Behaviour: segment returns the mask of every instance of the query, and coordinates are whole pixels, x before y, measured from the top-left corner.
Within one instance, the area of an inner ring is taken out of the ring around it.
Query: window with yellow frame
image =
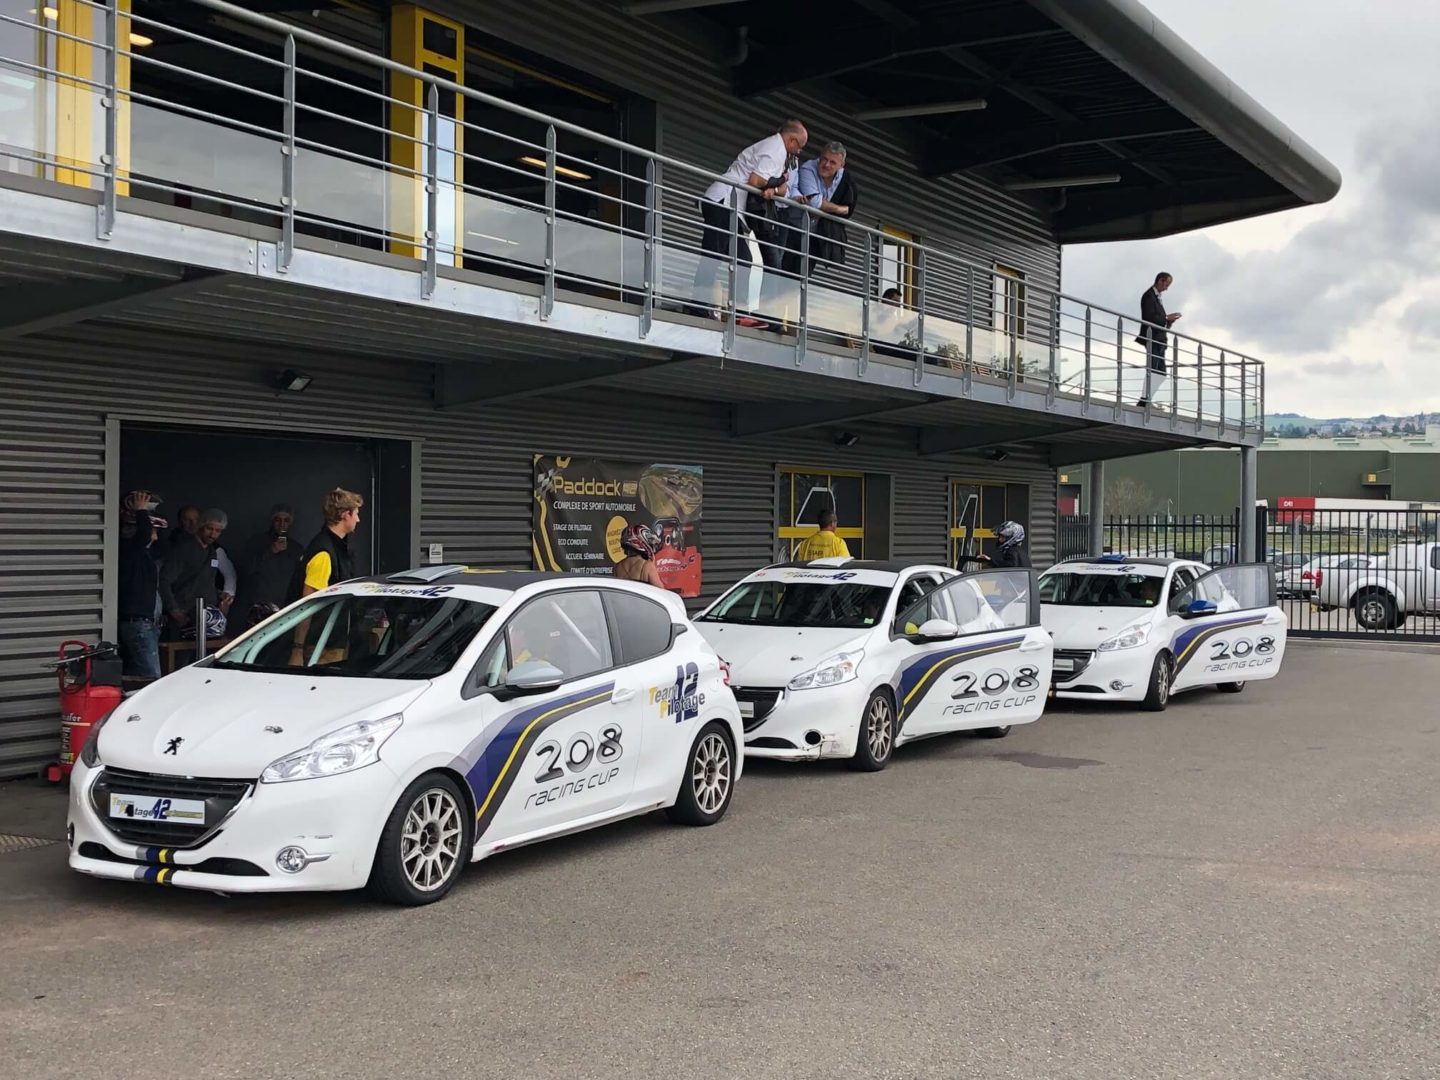
[[[1023,484],[958,479],[951,482],[951,566],[962,567],[965,561],[981,554],[993,556],[998,548],[997,528],[1006,520],[1014,520],[1029,529],[1029,488]]]
[[[838,519],[837,533],[846,543],[852,557],[864,557],[865,513],[865,479],[863,473],[843,471],[783,466],[778,471],[779,484],[777,546],[785,557],[793,557],[798,546],[819,528],[820,515],[825,511],[833,509]]]
[[[903,305],[908,308],[914,308],[917,258],[914,245],[917,238],[912,234],[897,227],[881,224],[880,229],[887,239],[881,241],[876,257],[877,262],[875,279],[877,283],[876,298],[882,297],[888,289],[897,288],[901,291]]]

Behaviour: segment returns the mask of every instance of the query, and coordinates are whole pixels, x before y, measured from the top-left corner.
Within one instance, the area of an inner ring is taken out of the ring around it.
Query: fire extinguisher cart
[[[59,761],[47,767],[46,778],[54,783],[67,778],[94,725],[117,706],[123,698],[122,679],[122,664],[114,644],[104,641],[92,646],[82,641],[68,640],[61,643],[56,664],[61,716],[61,741]]]

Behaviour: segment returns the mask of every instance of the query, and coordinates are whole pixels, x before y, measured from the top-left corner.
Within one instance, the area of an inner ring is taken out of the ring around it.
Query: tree
[[[1105,493],[1105,506],[1107,515],[1126,518],[1136,517],[1157,513],[1159,500],[1151,490],[1142,483],[1130,477],[1121,476],[1107,481]]]

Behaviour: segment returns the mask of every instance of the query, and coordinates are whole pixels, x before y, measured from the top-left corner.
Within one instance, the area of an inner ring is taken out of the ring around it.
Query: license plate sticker
[[[126,818],[136,820],[163,821],[200,826],[205,825],[205,802],[197,800],[111,793],[109,815],[113,818]]]
[[[1056,658],[1054,662],[1054,670],[1068,672],[1075,670],[1075,662],[1069,658]]]
[[[741,717],[747,719],[753,719],[755,712],[755,703],[746,701],[737,702]]]

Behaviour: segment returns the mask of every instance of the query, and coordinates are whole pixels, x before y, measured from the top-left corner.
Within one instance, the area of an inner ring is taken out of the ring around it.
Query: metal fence
[[[1440,510],[1375,507],[1358,503],[1350,507],[1307,510],[1257,509],[1257,557],[1274,566],[1280,603],[1287,613],[1291,634],[1300,637],[1440,642]],[[1105,550],[1138,556],[1192,558],[1216,567],[1238,559],[1240,520],[1238,509],[1233,515],[1106,519],[1104,531]],[[1060,518],[1058,549],[1060,558],[1089,555],[1089,518],[1082,515]]]
[[[827,214],[781,199],[795,215],[763,243],[750,235],[758,195],[701,167],[615,139],[221,0],[196,0],[178,10],[204,6],[253,36],[221,39],[177,23],[174,7],[136,4],[133,15],[106,3],[76,0],[101,29],[100,46],[33,9],[28,16],[0,13],[0,57],[14,116],[73,116],[90,138],[68,137],[48,121],[13,125],[0,140],[0,168],[90,186],[101,191],[98,233],[113,233],[121,195],[181,205],[279,229],[278,269],[291,266],[299,234],[414,258],[421,296],[432,296],[441,266],[481,270],[540,286],[539,318],[549,318],[560,290],[635,304],[642,337],[659,317],[712,316],[730,352],[739,327],[759,323],[792,339],[798,364],[809,350],[854,353],[860,374],[870,362],[913,365],[917,384],[927,372],[952,377],[964,397],[978,379],[1080,400],[1100,419],[1138,403],[1180,425],[1249,432],[1264,423],[1264,367],[1254,358],[1175,332],[1151,358],[1146,327],[1132,317],[1000,274],[947,248],[905,240],[851,220],[844,241],[819,237]],[[134,45],[162,37],[187,41],[187,64],[174,65]],[[725,195],[711,212],[710,251],[703,250],[699,198],[718,180]],[[79,51],[92,61],[62,69],[54,58]]]

